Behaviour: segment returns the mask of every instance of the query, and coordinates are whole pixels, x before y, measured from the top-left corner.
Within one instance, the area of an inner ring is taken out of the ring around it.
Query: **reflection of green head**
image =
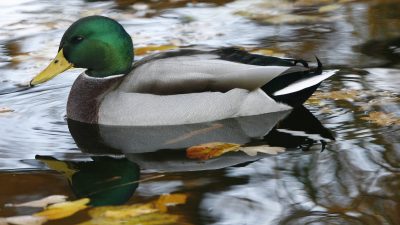
[[[78,198],[90,197],[90,204],[94,206],[109,205],[118,205],[123,204],[129,200],[138,186],[138,181],[140,177],[140,169],[138,165],[130,161],[125,158],[119,159],[108,157],[92,157],[94,161],[81,162],[65,161],[61,161],[49,156],[36,156],[36,159],[46,164],[49,168],[57,171],[63,174],[68,179],[73,191]]]
[[[118,159],[107,157],[96,157],[92,162],[82,162],[76,163],[74,167],[80,171],[73,174],[71,181],[71,185],[74,192],[78,198],[87,197],[91,199],[91,205],[95,206],[106,205],[117,205],[124,204],[131,197],[138,186],[138,182],[140,175],[140,170],[137,164],[131,162],[124,158],[122,159]]]
[[[90,16],[81,19],[73,23],[64,34],[60,43],[59,50],[63,49],[64,55],[68,62],[73,64],[74,67],[84,68],[88,69],[87,74],[91,76],[100,77],[104,77],[117,74],[125,74],[130,71],[133,58],[133,44],[130,36],[120,24],[114,20],[103,16]]]

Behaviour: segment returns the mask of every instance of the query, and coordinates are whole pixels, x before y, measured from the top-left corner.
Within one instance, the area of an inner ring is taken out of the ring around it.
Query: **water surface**
[[[2,207],[4,204],[33,200],[53,194],[62,194],[75,198],[89,196],[99,204],[120,204],[144,202],[164,193],[185,193],[190,197],[186,205],[176,207],[174,213],[183,216],[189,224],[400,224],[400,198],[400,111],[399,107],[400,69],[400,6],[397,1],[306,1],[247,0],[225,1],[118,1],[59,1],[16,0],[0,2],[0,108],[5,107],[13,111],[0,114],[0,216],[26,215],[33,213],[34,209]],[[314,60],[314,54],[320,58],[326,69],[338,69],[337,74],[322,84],[317,94],[300,109],[291,114],[265,118],[253,118],[257,122],[232,120],[183,127],[159,128],[157,132],[142,129],[83,126],[65,118],[66,99],[72,82],[82,70],[74,69],[41,86],[30,89],[25,87],[28,81],[44,67],[56,53],[59,41],[66,28],[78,18],[95,14],[105,15],[120,21],[132,37],[136,48],[152,45],[197,46],[238,46],[274,55]],[[280,147],[285,150],[275,155],[258,153],[255,157],[242,152],[233,152],[205,162],[186,158],[185,148],[203,141],[226,141],[250,146],[263,145]],[[92,185],[113,176],[121,176],[124,184],[141,178],[156,177],[150,180],[110,190],[104,187],[119,185],[107,182],[104,186]],[[45,160],[61,162],[79,171],[72,182],[62,173],[46,166]],[[73,224],[86,219],[80,214],[73,218],[52,222],[54,224]],[[366,118],[375,112],[382,113],[392,119],[388,122]]]

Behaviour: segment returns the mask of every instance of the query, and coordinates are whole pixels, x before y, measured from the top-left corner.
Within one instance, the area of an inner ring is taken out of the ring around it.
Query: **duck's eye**
[[[78,43],[82,41],[84,38],[83,36],[76,36],[72,38],[72,42],[74,43]]]

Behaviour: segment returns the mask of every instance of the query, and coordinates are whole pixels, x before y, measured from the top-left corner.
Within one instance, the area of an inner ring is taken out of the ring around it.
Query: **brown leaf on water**
[[[139,55],[137,56],[149,54],[150,52],[154,52],[157,51],[157,52],[170,50],[178,48],[177,46],[171,45],[150,45],[148,46],[135,48],[135,55]]]
[[[213,143],[208,143],[190,147],[186,150],[186,156],[191,159],[195,159],[206,160],[218,157],[228,152],[235,152],[239,150],[240,146],[239,144],[230,143],[216,142],[211,142]]]
[[[338,100],[342,100],[353,101],[359,98],[361,94],[360,91],[356,90],[338,90],[340,91],[321,92],[316,92],[311,96],[307,102],[312,104],[313,103],[318,103],[320,100],[325,99]]]
[[[63,218],[68,217],[74,214],[79,211],[84,209],[88,207],[87,204],[91,201],[87,198],[83,198],[75,201],[69,201],[55,204],[51,205],[44,210],[44,211],[34,214],[34,216],[44,217],[48,219],[49,220],[54,220]]]
[[[10,108],[6,107],[0,107],[0,113],[3,113],[14,112],[14,110]]]
[[[177,215],[172,215],[167,213],[167,206],[169,206],[186,203],[187,197],[185,194],[169,194],[161,196],[156,200],[143,204],[138,204],[119,206],[111,206],[97,207],[90,210],[89,214],[92,218],[91,220],[80,224],[79,225],[126,225],[140,224],[144,225],[173,224],[177,224],[177,221],[181,218]]]
[[[376,111],[368,114],[368,116],[361,117],[362,120],[365,120],[376,124],[381,126],[400,125],[400,118],[395,116],[393,113],[389,113],[389,114],[382,112],[376,112]]]
[[[241,151],[245,153],[250,156],[255,156],[259,153],[270,154],[274,155],[285,151],[285,148],[281,147],[275,147],[267,145],[253,146],[241,146],[238,144],[233,143],[215,142],[211,142],[213,143],[208,143],[191,147],[186,150],[186,156],[191,159],[207,160],[218,157],[229,152],[234,152]]]

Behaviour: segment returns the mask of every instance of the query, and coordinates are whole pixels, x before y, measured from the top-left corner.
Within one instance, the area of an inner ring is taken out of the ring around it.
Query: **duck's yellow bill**
[[[72,64],[66,60],[63,53],[63,49],[61,49],[58,53],[57,55],[47,67],[30,81],[30,85],[32,86],[43,83],[53,78],[59,74],[73,67],[73,64]]]

